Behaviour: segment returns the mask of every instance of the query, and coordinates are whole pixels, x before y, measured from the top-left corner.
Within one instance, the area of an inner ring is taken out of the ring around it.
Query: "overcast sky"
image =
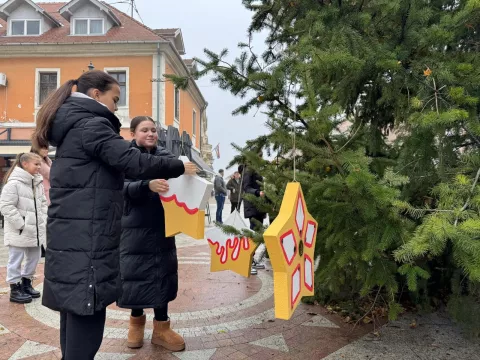
[[[182,28],[187,58],[197,57],[203,58],[203,49],[207,48],[219,53],[224,47],[230,49],[230,60],[240,53],[237,47],[238,42],[247,40],[246,31],[251,21],[251,13],[244,8],[240,0],[176,0],[172,2],[156,0],[136,0],[136,5],[139,13],[145,24],[151,28]],[[198,80],[199,87],[209,104],[207,111],[209,124],[208,129],[209,142],[215,147],[220,142],[221,159],[215,159],[214,166],[215,171],[226,166],[235,154],[230,145],[233,142],[243,146],[245,141],[267,132],[264,124],[266,119],[263,114],[253,112],[245,116],[232,116],[231,111],[242,104],[242,100],[235,97],[213,85],[207,77]],[[121,10],[129,14],[129,5],[116,2],[125,0],[106,0]],[[261,52],[263,44],[263,39],[258,35],[254,45]],[[34,2],[53,2],[48,0]],[[138,14],[134,17],[139,20]]]

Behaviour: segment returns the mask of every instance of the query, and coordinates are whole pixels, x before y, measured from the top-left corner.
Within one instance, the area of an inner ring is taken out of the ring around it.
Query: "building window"
[[[104,35],[104,19],[74,19],[74,35]]]
[[[193,110],[192,119],[192,133],[193,137],[196,137],[197,130],[196,113],[196,112],[197,111]]]
[[[40,35],[40,20],[12,20],[11,23],[11,35],[14,36],[23,36],[27,35],[32,36]]]
[[[108,71],[108,72],[111,76],[117,80],[120,86],[120,98],[118,104],[118,106],[123,107],[127,106],[126,95],[127,97],[127,75],[126,71]]]
[[[103,34],[103,19],[97,20],[91,19],[93,20],[90,20],[89,28],[90,34]]]
[[[174,91],[174,117],[177,122],[181,121],[180,120],[180,90],[179,88],[175,86]]]
[[[42,105],[51,93],[57,89],[58,83],[58,72],[40,72],[39,75],[39,83],[38,81],[39,90],[38,105]]]

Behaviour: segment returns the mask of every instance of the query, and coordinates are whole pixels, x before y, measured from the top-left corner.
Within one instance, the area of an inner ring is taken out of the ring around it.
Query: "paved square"
[[[112,305],[107,310],[107,320],[103,343],[96,359],[234,359],[320,359],[364,335],[367,329],[358,328],[354,332],[338,318],[327,315],[322,307],[301,305],[290,321],[274,320],[273,301],[273,281],[271,269],[259,270],[259,275],[244,278],[232,272],[209,273],[210,260],[208,243],[204,240],[199,241],[180,235],[177,239],[179,266],[179,292],[176,300],[170,304],[169,309],[174,329],[184,336],[186,341],[186,351],[179,353],[171,353],[146,341],[143,348],[136,350],[128,349],[126,345],[129,316],[129,311]],[[0,359],[60,359],[59,342],[59,314],[42,306],[40,298],[29,304],[23,305],[10,303],[7,285],[4,281],[8,256],[5,247],[0,247],[0,291],[0,322]],[[38,267],[34,285],[40,292],[43,288],[43,262]],[[153,313],[148,309],[147,317],[146,338],[151,338]]]

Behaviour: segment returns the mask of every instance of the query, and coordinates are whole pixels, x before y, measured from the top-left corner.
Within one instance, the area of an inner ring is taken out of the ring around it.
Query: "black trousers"
[[[235,212],[234,211],[234,210],[239,208],[239,203],[237,202],[231,202],[231,213]]]
[[[90,316],[81,316],[69,313],[60,312],[60,340],[62,355],[62,360],[93,360],[99,349],[102,343],[106,317],[106,308],[104,310],[97,312]]]
[[[167,321],[169,317],[168,316],[168,305],[164,306],[166,307],[158,308],[154,308],[154,310],[155,320],[160,321]],[[139,317],[143,315],[144,313],[143,309],[132,309],[131,312],[131,316],[134,317]]]
[[[261,227],[265,218],[265,214],[262,214],[249,218],[250,224],[250,229],[255,231],[259,230],[259,227]],[[253,220],[257,220],[256,221],[261,224],[258,224]]]

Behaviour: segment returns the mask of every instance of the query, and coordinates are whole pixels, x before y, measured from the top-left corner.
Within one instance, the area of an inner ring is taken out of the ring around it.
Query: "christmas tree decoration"
[[[160,196],[165,212],[166,236],[168,237],[183,233],[195,239],[203,239],[205,226],[205,209],[213,187],[212,183],[198,176],[183,175],[178,178],[168,180],[169,186],[169,191]],[[182,156],[178,158],[184,162],[189,162],[188,157]]]
[[[308,211],[300,184],[296,183],[288,183],[286,189],[278,216],[264,233],[265,242],[274,272],[274,286],[275,318],[289,320],[303,296],[311,296],[314,292],[314,257],[317,223]]]
[[[250,239],[233,235],[225,234],[221,228],[216,227],[209,230],[205,234],[211,250],[211,272],[230,270],[244,277],[249,277],[253,257],[257,244]],[[224,225],[232,226],[241,231],[248,228],[237,209],[224,221]]]

